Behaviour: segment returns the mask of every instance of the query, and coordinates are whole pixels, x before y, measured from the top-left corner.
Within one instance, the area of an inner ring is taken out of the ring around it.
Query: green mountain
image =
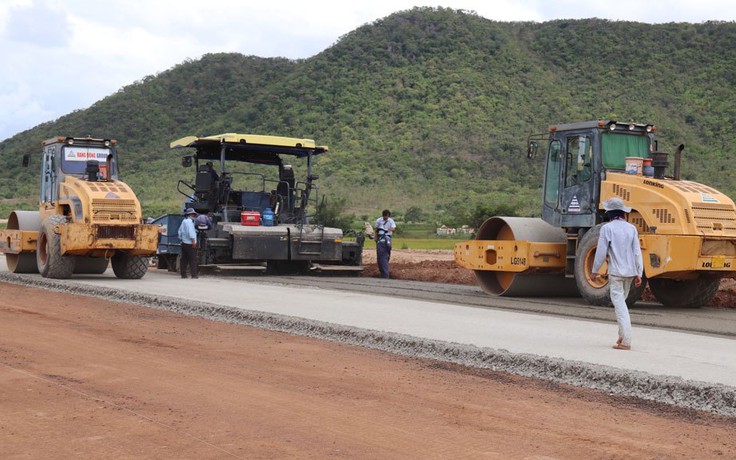
[[[57,135],[88,135],[118,139],[123,177],[139,194],[147,216],[179,211],[183,197],[175,191],[178,178],[192,179],[193,171],[179,166],[178,155],[168,149],[169,142],[182,136],[237,132],[312,138],[331,149],[317,163],[321,193],[358,216],[376,216],[383,207],[444,223],[461,222],[479,210],[510,209],[521,215],[539,215],[542,160],[528,161],[523,153],[527,134],[543,132],[550,123],[603,119],[651,122],[659,127],[659,150],[671,151],[684,142],[683,178],[704,182],[736,198],[736,182],[732,168],[736,146],[736,23],[715,22],[700,24],[674,23],[657,25],[599,20],[560,20],[542,23],[490,21],[471,13],[440,8],[418,8],[400,12],[354,30],[322,53],[305,60],[268,59],[237,54],[213,54],[184,63],[121,89],[85,110],[77,111],[19,134],[0,144],[0,217],[17,207],[34,209],[38,193],[38,160],[29,170],[19,166],[22,153],[40,152],[39,141]]]

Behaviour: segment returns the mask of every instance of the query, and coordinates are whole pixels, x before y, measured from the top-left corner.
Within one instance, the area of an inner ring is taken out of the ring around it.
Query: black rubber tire
[[[627,297],[627,307],[633,307],[636,303],[636,302],[640,300],[646,288],[648,281],[645,275],[642,275],[642,281],[641,285],[637,287],[632,284],[629,291],[629,295]]]
[[[586,231],[580,240],[576,251],[575,270],[575,278],[578,289],[582,297],[589,303],[593,305],[606,306],[612,306],[609,290],[607,277],[598,277],[595,281],[590,278],[601,228],[603,224],[600,224]],[[642,276],[642,281],[641,285],[637,287],[632,284],[629,291],[626,302],[628,307],[632,307],[641,297],[646,287],[647,281],[645,276]]]
[[[148,257],[137,255],[129,255],[118,251],[111,259],[111,263],[113,271],[117,278],[124,279],[141,279],[146,274],[148,267]]]
[[[103,274],[107,269],[109,265],[109,260],[103,257],[76,257],[74,272],[76,274]]]
[[[676,280],[660,278],[649,279],[650,290],[657,300],[666,307],[677,308],[699,308],[708,303],[718,292],[720,285],[720,278],[701,278],[693,280],[684,280],[680,281]]]
[[[160,270],[166,270],[169,272],[178,272],[177,267],[178,255],[174,254],[159,254],[156,256],[156,268]]]
[[[155,259],[155,267],[160,270],[166,269],[168,268],[168,264],[166,258],[162,255],[156,255],[154,261]]]
[[[165,255],[167,266],[167,272],[180,273],[181,269],[181,259],[180,255]]]
[[[61,247],[60,236],[54,232],[54,228],[58,225],[62,225],[67,223],[66,217],[59,215],[53,215],[44,220],[42,225],[37,240],[36,260],[39,273],[45,278],[62,279],[67,279],[71,277],[74,271],[75,260],[75,256],[63,256],[61,253]]]

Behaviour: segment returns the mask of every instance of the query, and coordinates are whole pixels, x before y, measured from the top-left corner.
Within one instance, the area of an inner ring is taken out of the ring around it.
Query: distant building
[[[436,229],[436,236],[444,236],[460,234],[471,234],[475,232],[475,229],[468,226],[469,225],[464,225],[460,228],[454,228],[445,226],[447,225],[443,225]]]
[[[442,225],[442,226],[436,229],[436,234],[439,236],[443,236],[456,234],[457,230],[458,229],[448,227],[444,225]]]

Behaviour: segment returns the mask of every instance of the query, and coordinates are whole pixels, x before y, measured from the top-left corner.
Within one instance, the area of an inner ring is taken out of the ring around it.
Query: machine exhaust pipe
[[[98,160],[88,160],[86,164],[85,173],[87,176],[87,180],[91,182],[96,182],[98,179],[98,174],[100,170]]]
[[[684,148],[684,144],[680,144],[676,150],[674,154],[674,166],[673,177],[676,181],[681,179],[681,155]]]

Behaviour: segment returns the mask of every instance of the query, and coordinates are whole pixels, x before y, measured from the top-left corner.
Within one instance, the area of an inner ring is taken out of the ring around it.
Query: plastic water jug
[[[274,215],[273,211],[269,208],[265,208],[262,213],[262,225],[265,226],[273,226],[274,224]]]

